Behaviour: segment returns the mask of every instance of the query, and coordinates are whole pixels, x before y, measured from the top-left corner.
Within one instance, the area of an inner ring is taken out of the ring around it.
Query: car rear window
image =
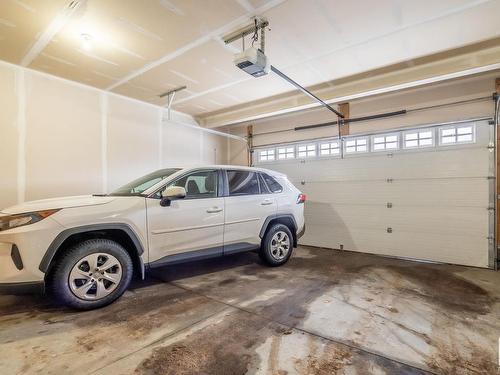
[[[263,173],[262,172],[262,176],[269,190],[273,193],[279,193],[283,191],[283,187],[272,177],[267,174]]]
[[[258,179],[257,173],[250,171],[240,171],[231,170],[227,171],[229,190],[229,195],[232,196],[245,195],[256,194],[260,194],[259,184]]]

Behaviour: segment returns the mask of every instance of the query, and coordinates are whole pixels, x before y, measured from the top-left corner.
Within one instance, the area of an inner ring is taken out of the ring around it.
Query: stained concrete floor
[[[96,311],[78,312],[55,306],[40,297],[0,296],[0,374],[7,374],[223,374],[418,374],[425,373],[448,374],[495,374],[498,370],[498,342],[500,334],[500,272],[463,267],[424,264],[347,252],[300,247],[286,266],[272,269],[261,264],[256,254],[250,253],[197,263],[168,267],[154,272],[146,281],[138,282],[115,304]]]

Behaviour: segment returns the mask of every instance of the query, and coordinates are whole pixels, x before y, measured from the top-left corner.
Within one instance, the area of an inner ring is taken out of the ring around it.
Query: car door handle
[[[261,205],[269,205],[273,204],[273,201],[269,199],[264,200],[262,203],[261,201]]]
[[[217,213],[222,211],[222,208],[216,207],[212,207],[214,208],[207,209],[207,211],[205,212],[210,213]]]

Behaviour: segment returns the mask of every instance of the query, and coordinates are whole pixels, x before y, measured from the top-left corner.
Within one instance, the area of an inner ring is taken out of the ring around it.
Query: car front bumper
[[[0,231],[0,286],[5,286],[0,289],[13,289],[10,287],[20,285],[21,289],[28,288],[30,284],[43,283],[46,274],[38,269],[42,259],[47,249],[52,241],[63,228],[63,227],[49,217],[41,221],[33,224],[7,230]]]

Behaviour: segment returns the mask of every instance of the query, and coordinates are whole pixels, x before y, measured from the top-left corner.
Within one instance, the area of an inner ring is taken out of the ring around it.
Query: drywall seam
[[[307,64],[314,60],[318,60],[327,56],[334,55],[349,49],[358,47],[370,42],[385,38],[391,35],[405,31],[405,30],[421,26],[436,21],[440,19],[449,17],[492,1],[493,0],[477,0],[448,10],[444,12],[423,20],[399,27],[395,29],[380,35],[371,36],[367,39],[339,47],[340,48],[335,48],[327,52],[312,56],[306,58],[281,67],[281,69],[287,69],[296,67],[302,64]],[[233,86],[242,82],[248,81],[254,79],[251,77],[247,77],[236,81],[231,82],[205,90],[176,101],[176,104],[184,103],[205,95]],[[401,59],[403,60],[394,61],[390,64],[404,63],[408,59]],[[424,54],[411,57],[412,60],[427,56]]]
[[[67,84],[85,89],[94,91],[100,93],[106,93],[107,95],[123,99],[132,102],[144,105],[149,107],[156,108],[164,109],[164,107],[122,95],[101,89],[78,82],[56,76],[43,72],[4,61],[0,59],[0,66],[4,66],[16,69],[22,69],[26,72],[35,75],[49,79],[62,82]],[[195,121],[192,116],[188,114],[174,110],[171,110],[172,114],[186,117]]]
[[[199,163],[203,163],[204,157],[205,136],[205,134],[203,132],[199,133]]]
[[[48,26],[40,35],[23,58],[21,62],[21,66],[28,66],[47,46],[59,31],[63,28],[73,15],[80,7],[84,6],[87,0],[77,0],[65,5],[65,6],[52,20]]]
[[[157,117],[158,115],[157,121],[158,119],[158,133],[159,143],[158,164],[158,168],[162,168],[163,164],[163,122],[162,120],[163,112],[162,110],[158,110]]]
[[[106,93],[102,92],[100,94],[101,125],[101,167],[102,189],[103,193],[107,193],[108,189],[108,162],[107,158],[108,134],[108,97]]]
[[[17,202],[22,204],[25,200],[26,188],[26,96],[25,75],[25,71],[19,66],[15,73],[16,81],[17,105],[17,130],[18,136],[17,159]]]
[[[160,109],[162,113],[166,111],[164,107],[139,100],[122,95],[110,92],[91,86],[42,72],[0,60],[0,66],[5,66],[11,68],[18,69],[31,74],[57,81],[59,81],[74,86],[104,94],[108,96],[108,98],[112,96],[118,98],[153,108]],[[195,128],[199,130],[217,134],[235,139],[235,136],[230,135],[223,132],[219,132],[196,125],[188,124],[181,122],[175,122],[179,125]],[[195,122],[194,118],[188,114],[171,109],[171,113],[180,117],[185,117]]]
[[[246,22],[250,21],[253,16],[260,15],[281,4],[287,0],[270,0],[260,7],[237,18],[191,42],[183,46],[176,50],[165,55],[159,59],[149,63],[118,81],[107,87],[107,90],[112,90],[149,71],[159,66],[180,56],[194,48],[204,44],[211,40],[211,39],[219,37]]]

